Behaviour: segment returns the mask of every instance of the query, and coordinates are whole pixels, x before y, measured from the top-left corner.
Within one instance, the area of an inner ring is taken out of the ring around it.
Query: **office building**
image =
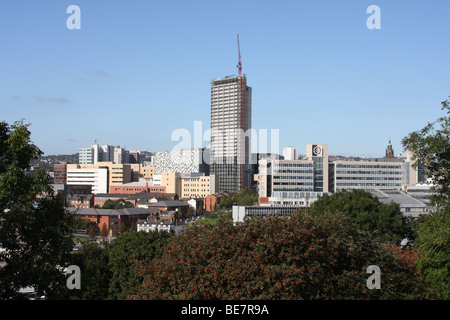
[[[163,173],[153,175],[153,186],[162,186],[166,187],[166,193],[175,194],[179,196],[181,193],[181,173],[177,172],[161,172]]]
[[[325,193],[329,192],[328,185],[329,176],[328,159],[328,145],[322,144],[308,144],[307,149],[306,158],[299,160],[282,160],[271,158],[259,160],[258,179],[258,189],[259,197],[270,197],[274,196],[281,197],[279,193],[288,192],[314,192]]]
[[[54,177],[53,183],[56,184],[66,184],[67,178],[67,163],[65,162],[62,163],[54,164],[53,169],[54,174],[53,179]]]
[[[197,198],[204,198],[211,194],[215,194],[218,190],[218,182],[214,175],[207,176],[199,174],[191,174],[187,175],[182,173],[181,180],[181,185],[180,192],[181,190],[180,199]]]
[[[100,162],[96,164],[68,164],[67,167],[68,173],[70,169],[106,169],[107,177],[107,190],[101,193],[105,193],[109,192],[110,187],[115,186],[120,186],[124,184],[132,182],[132,174],[131,165],[127,164],[117,164],[110,162]]]
[[[99,193],[104,193],[108,192],[108,170],[105,168],[73,168],[68,165],[67,170],[67,185],[90,185],[94,194]]]
[[[140,151],[132,151],[131,155],[130,157],[130,152],[125,149],[118,146],[115,147],[110,145],[99,145],[96,143],[89,147],[83,148],[79,148],[79,164],[96,164],[100,162],[109,162],[119,164],[139,163],[140,159]]]
[[[211,87],[211,143],[210,172],[218,177],[219,190],[234,193],[239,191],[245,187],[250,185],[252,177],[249,169],[251,146],[251,136],[250,131],[251,127],[252,91],[251,87],[247,86],[247,80],[245,76],[228,76],[224,78],[216,79],[212,80]]]
[[[330,186],[333,192],[346,189],[361,189],[365,190],[378,189],[395,189],[399,190],[405,185],[409,184],[409,170],[410,164],[400,159],[379,158],[377,159],[354,161],[334,161],[330,164],[331,180]]]

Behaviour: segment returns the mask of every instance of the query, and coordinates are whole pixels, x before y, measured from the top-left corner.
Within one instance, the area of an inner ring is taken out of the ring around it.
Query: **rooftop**
[[[392,201],[400,205],[400,207],[407,207],[426,208],[427,205],[420,201],[400,191],[396,190],[370,190],[369,192],[378,197],[379,201],[385,204],[390,204]]]

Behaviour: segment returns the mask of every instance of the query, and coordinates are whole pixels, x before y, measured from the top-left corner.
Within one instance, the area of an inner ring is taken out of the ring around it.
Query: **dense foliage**
[[[431,179],[433,183],[433,189],[435,193],[430,199],[434,205],[450,213],[450,121],[450,116],[445,116],[438,118],[434,123],[429,123],[422,129],[411,133],[401,141],[404,149],[412,152],[413,158],[416,162],[416,166],[419,164],[423,165],[425,177]],[[442,110],[447,110],[447,114],[450,114],[450,102],[447,100],[442,102]]]
[[[37,159],[42,153],[30,140],[29,125],[17,122],[10,126],[4,122],[0,122],[0,246],[5,249],[0,254],[0,297],[6,299],[20,297],[16,294],[20,288],[33,287],[39,296],[44,295],[50,295],[60,286],[65,284],[65,276],[58,268],[66,265],[73,245],[71,235],[75,222],[75,216],[64,209],[62,199],[52,195],[53,191],[47,183],[48,175],[43,169],[28,174],[27,170],[32,159]]]
[[[121,299],[125,298],[122,287],[122,283],[127,283],[132,278],[139,282],[134,273],[133,261],[149,261],[162,255],[166,243],[171,236],[171,234],[167,232],[152,231],[147,233],[142,231],[138,232],[133,231],[120,235],[112,244],[108,244],[105,248],[108,259],[108,266],[111,273],[111,278],[109,286],[108,299]]]
[[[274,217],[249,219],[243,223],[234,225],[231,220],[222,220],[216,225],[198,225],[189,229],[180,236],[172,238],[162,256],[147,262],[137,261],[135,264],[139,281],[134,279],[124,286],[128,293],[128,299],[419,299],[432,297],[431,292],[422,280],[412,262],[415,253],[405,254],[395,246],[383,244],[373,240],[371,236],[355,227],[345,215],[325,213],[321,215],[297,214],[290,218]],[[369,290],[366,285],[369,276],[366,272],[369,265],[378,265],[381,270],[381,290]]]
[[[398,205],[394,203],[388,204],[383,204],[372,194],[363,190],[352,190],[350,191],[344,190],[330,195],[325,194],[312,204],[309,209],[311,214],[316,215],[325,212],[329,212],[334,213],[338,212],[343,213],[349,217],[361,230],[367,231],[373,235],[376,239],[382,242],[391,242],[399,245],[402,240],[406,238],[413,239],[413,233],[410,220],[403,216]]]
[[[442,102],[442,110],[447,110],[447,116],[440,117],[435,122],[429,123],[422,129],[411,133],[402,140],[403,147],[412,152],[414,161],[423,166],[425,176],[433,182],[433,193],[430,197],[431,202],[437,210],[431,214],[420,218],[417,222],[417,234],[415,245],[422,252],[421,256],[417,261],[417,266],[424,274],[426,281],[433,285],[434,289],[446,299],[450,299],[450,115],[450,102],[447,100]]]
[[[132,203],[123,199],[113,200],[110,199],[106,200],[102,207],[102,209],[116,209],[133,208],[134,206]]]
[[[72,255],[71,264],[79,267],[81,272],[81,290],[71,290],[66,287],[62,288],[60,292],[54,296],[50,297],[52,299],[77,300],[104,300],[108,298],[108,294],[109,286],[112,275],[108,264],[109,258],[105,250],[99,246],[94,242],[86,244],[78,251]]]

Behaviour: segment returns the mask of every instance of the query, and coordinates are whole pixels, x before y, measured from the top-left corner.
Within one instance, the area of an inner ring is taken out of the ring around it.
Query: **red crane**
[[[242,76],[242,64],[240,52],[239,38],[239,34],[237,34],[238,53],[238,66],[237,64],[238,71],[238,75],[241,76]]]

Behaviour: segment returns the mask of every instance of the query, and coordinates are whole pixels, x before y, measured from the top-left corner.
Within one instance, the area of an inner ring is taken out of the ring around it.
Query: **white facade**
[[[284,160],[297,160],[298,155],[298,151],[297,148],[293,147],[286,147],[284,148],[283,149],[283,154]]]
[[[405,185],[409,184],[409,163],[400,160],[394,161],[380,160],[382,161],[334,161],[332,165],[333,173],[333,178],[334,192],[346,189],[361,189],[365,190],[378,189],[396,189],[400,190]]]
[[[142,221],[137,223],[137,231],[143,231],[148,233],[148,232],[156,230],[159,231],[165,231],[170,233],[172,229],[175,235],[176,235],[180,234],[185,228],[186,224],[177,225],[173,223],[165,221],[153,222],[146,221]]]
[[[108,193],[108,169],[104,168],[97,169],[67,169],[67,185],[92,185],[92,193],[96,194],[99,193]]]

